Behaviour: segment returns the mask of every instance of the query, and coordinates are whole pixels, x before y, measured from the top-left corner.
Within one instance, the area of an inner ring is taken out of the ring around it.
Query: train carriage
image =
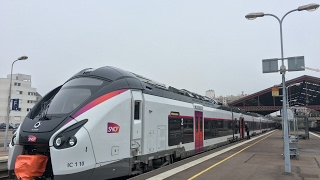
[[[45,95],[41,101],[34,106],[14,135],[10,143],[8,166],[10,178],[19,177],[25,177],[41,179],[68,180],[72,179],[99,180],[138,174],[169,164],[177,160],[238,140],[245,138],[244,127],[244,122],[248,122],[253,135],[272,129],[274,125],[268,120],[254,114],[212,103],[209,98],[188,91],[166,86],[136,74],[113,67],[102,67],[97,69],[85,69],[76,74],[60,86]],[[39,169],[36,174],[30,169],[35,163]]]

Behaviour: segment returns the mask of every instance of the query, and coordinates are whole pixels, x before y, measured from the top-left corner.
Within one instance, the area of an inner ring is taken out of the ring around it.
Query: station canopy
[[[307,108],[313,110],[320,111],[320,78],[305,75],[285,82],[286,87],[288,95],[288,103],[290,107],[302,107]],[[271,113],[279,111],[282,107],[282,83],[278,85],[270,87],[261,91],[255,93],[242,98],[231,102],[227,105],[234,106],[249,112],[254,112],[263,115],[267,115]],[[279,87],[279,95],[281,96],[275,97],[272,96],[272,88]]]

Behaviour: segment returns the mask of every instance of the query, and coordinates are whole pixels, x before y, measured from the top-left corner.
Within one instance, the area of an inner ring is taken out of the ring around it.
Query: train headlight
[[[59,146],[62,144],[62,139],[60,137],[56,139],[55,143],[58,147]]]
[[[54,146],[58,147],[62,146],[62,145],[64,142],[64,138],[62,137],[59,137],[55,138],[54,142]]]
[[[73,146],[76,145],[77,141],[76,137],[73,136],[69,138],[68,142],[69,146]]]

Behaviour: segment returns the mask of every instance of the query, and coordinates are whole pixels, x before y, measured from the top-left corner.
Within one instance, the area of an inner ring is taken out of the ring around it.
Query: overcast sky
[[[251,12],[262,12],[276,15],[280,18],[287,12],[305,4],[314,3],[320,4],[320,0],[307,1],[277,0],[259,1],[255,0],[231,1],[196,0],[192,1],[184,0],[127,0],[100,0],[82,1],[84,0],[26,1],[0,0],[0,77],[4,78],[10,71],[12,62],[23,54],[30,58],[26,61],[19,61],[15,63],[13,73],[20,73],[32,75],[32,85],[42,95],[64,82],[78,71],[89,67],[96,68],[104,66],[113,66],[139,74],[167,85],[180,89],[184,89],[204,95],[206,90],[211,89],[215,90],[216,96],[223,95],[236,95],[242,93],[251,94],[277,84],[281,83],[281,75],[277,73],[262,74],[262,59],[277,58],[281,56],[279,24],[275,18],[268,16],[250,21],[243,16]],[[291,13],[283,20],[284,57],[304,56],[306,67],[320,69],[320,10],[312,12],[303,11]],[[319,77],[320,73],[308,70],[299,72],[287,72],[286,81],[304,75]]]

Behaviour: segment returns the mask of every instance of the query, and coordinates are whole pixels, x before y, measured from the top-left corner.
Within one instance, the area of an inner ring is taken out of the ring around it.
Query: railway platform
[[[150,172],[137,176],[131,178],[131,180],[145,179],[150,180],[158,180],[162,179],[173,180],[179,180],[183,179],[194,180],[214,180],[268,180],[314,180],[320,178],[320,136],[311,132],[309,141],[300,139],[298,143],[299,155],[299,159],[294,158],[290,158],[291,169],[291,173],[286,173],[283,154],[283,144],[282,131],[274,130],[257,136],[253,136],[250,140],[243,140],[203,153]]]
[[[0,161],[7,161],[8,157],[9,149],[8,150],[9,146],[5,152],[3,147],[3,145],[0,149]]]

